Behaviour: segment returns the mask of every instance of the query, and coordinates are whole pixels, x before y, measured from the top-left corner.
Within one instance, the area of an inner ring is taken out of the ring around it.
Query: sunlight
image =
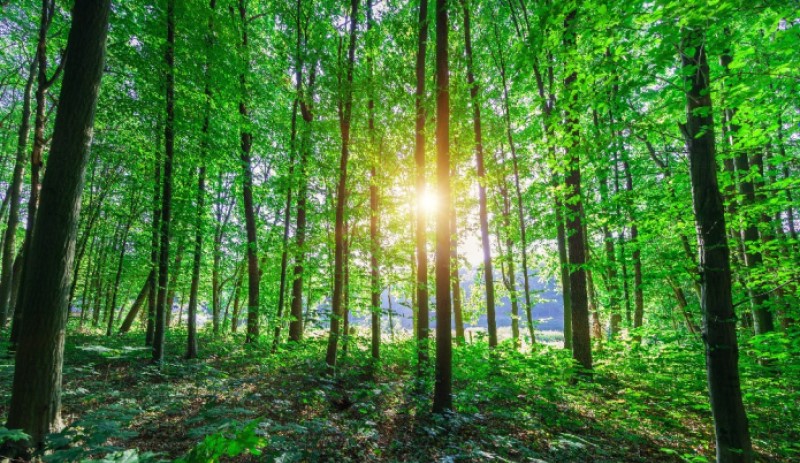
[[[422,211],[429,215],[433,214],[437,211],[439,204],[439,200],[438,196],[434,190],[430,189],[426,189],[420,197],[418,201],[418,208]]]

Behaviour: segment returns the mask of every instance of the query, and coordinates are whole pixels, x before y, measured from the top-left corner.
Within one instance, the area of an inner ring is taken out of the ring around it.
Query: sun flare
[[[434,214],[437,210],[439,206],[439,200],[438,196],[435,191],[429,190],[431,189],[426,189],[419,198],[418,203],[419,210],[427,214]]]

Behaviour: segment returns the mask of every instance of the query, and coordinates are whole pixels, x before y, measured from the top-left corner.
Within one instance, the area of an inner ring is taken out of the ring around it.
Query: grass
[[[484,343],[469,344],[454,350],[454,414],[444,417],[430,414],[431,380],[417,380],[414,343],[405,338],[383,346],[381,364],[370,363],[367,337],[356,337],[339,363],[335,376],[324,375],[325,338],[311,338],[301,346],[269,354],[269,346],[244,346],[240,337],[218,340],[201,336],[201,360],[185,361],[178,356],[184,351],[185,332],[172,330],[168,338],[167,361],[159,368],[149,363],[150,352],[142,347],[142,333],[111,337],[88,334],[70,334],[65,355],[63,415],[67,428],[51,439],[50,461],[80,461],[118,452],[104,461],[130,461],[136,448],[139,461],[173,460],[184,456],[185,461],[239,461],[322,462],[523,462],[706,462],[713,456],[713,428],[706,395],[702,345],[695,340],[675,338],[633,349],[624,344],[605,345],[596,355],[596,368],[591,380],[574,381],[573,365],[566,351],[544,346],[532,353],[515,352],[508,342],[491,352]],[[743,387],[754,441],[761,462],[782,462],[800,459],[800,400],[797,356],[788,356],[761,367],[753,355],[758,346],[747,345],[742,360]],[[0,416],[6,416],[13,367],[7,358],[0,366]]]

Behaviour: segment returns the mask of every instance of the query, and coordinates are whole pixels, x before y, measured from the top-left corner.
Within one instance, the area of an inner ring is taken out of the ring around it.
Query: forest
[[[85,462],[631,462],[800,462],[800,2],[786,0],[0,0],[0,462]]]

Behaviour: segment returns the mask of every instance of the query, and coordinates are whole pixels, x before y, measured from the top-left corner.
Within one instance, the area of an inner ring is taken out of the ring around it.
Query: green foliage
[[[175,461],[179,463],[216,463],[223,457],[235,457],[247,452],[257,456],[261,454],[260,448],[267,443],[259,429],[259,422],[255,420],[245,424],[232,421],[220,426],[217,432],[206,436],[201,442],[183,457]]]

